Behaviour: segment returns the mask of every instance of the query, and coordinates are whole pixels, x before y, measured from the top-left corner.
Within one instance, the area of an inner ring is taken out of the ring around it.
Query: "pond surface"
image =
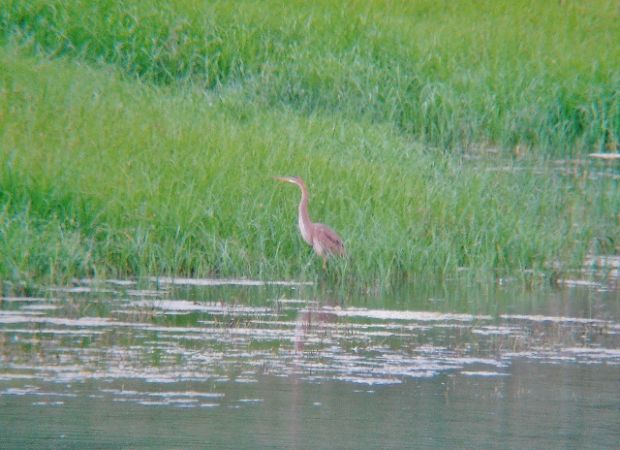
[[[607,448],[620,446],[620,294],[613,282],[560,280],[559,286],[523,290],[511,285],[469,286],[448,283],[411,289],[397,295],[343,295],[305,283],[232,280],[157,279],[139,283],[115,280],[95,284],[85,280],[68,289],[44,289],[35,297],[3,297],[0,301],[0,448],[91,447],[171,448],[208,447],[342,447],[532,447]]]

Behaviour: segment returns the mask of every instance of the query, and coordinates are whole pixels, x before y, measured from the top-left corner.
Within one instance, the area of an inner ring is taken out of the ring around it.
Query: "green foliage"
[[[482,144],[510,147],[520,144],[557,155],[616,147],[620,138],[620,73],[617,69],[620,58],[620,13],[613,1],[601,0],[587,2],[493,1],[425,1],[277,2],[119,1],[9,0],[0,12],[0,37],[25,43],[35,52],[112,64],[128,75],[157,83],[176,84],[184,80],[217,92],[233,90],[246,102],[309,114],[320,111],[387,123],[420,142],[449,149],[465,149]]]
[[[350,258],[331,267],[338,276],[370,283],[433,275],[447,276],[465,268],[476,274],[523,269],[553,270],[580,266],[587,251],[611,251],[620,241],[616,218],[620,205],[616,173],[587,162],[575,167],[553,162],[551,155],[613,148],[618,141],[620,116],[617,12],[608,2],[430,2],[212,2],[8,1],[0,10],[0,274],[0,279],[63,281],[80,276],[135,276],[159,274],[313,278],[322,275],[321,265],[295,230],[298,189],[272,181],[274,175],[302,175],[311,192],[310,212],[314,220],[328,223],[344,236]],[[504,150],[518,144],[526,156],[518,159]]]

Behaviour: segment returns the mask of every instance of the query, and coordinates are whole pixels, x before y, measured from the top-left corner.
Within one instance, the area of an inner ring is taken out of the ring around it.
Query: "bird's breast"
[[[315,252],[320,256],[328,255],[327,254],[326,249],[318,239],[314,239],[312,243],[312,246]]]

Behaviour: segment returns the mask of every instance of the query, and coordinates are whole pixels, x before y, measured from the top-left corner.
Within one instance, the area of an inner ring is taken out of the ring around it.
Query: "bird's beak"
[[[274,180],[282,182],[290,182],[290,179],[286,177],[283,177],[277,176],[272,178],[274,179]]]

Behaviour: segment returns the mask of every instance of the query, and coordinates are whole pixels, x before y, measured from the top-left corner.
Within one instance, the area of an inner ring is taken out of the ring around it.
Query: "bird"
[[[327,258],[332,255],[341,256],[345,256],[345,247],[342,239],[333,229],[326,225],[321,223],[313,223],[310,218],[308,211],[308,204],[309,196],[307,187],[303,179],[297,176],[279,176],[273,178],[277,181],[291,183],[297,185],[301,190],[301,198],[298,209],[298,224],[303,240],[312,247],[316,254],[323,259],[323,269],[326,270]]]

